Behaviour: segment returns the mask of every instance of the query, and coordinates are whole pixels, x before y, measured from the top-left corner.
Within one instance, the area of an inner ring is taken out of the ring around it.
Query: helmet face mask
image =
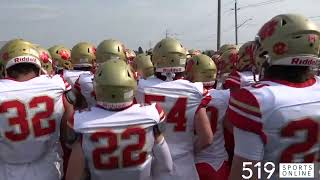
[[[99,105],[112,110],[122,109],[132,104],[136,88],[137,88],[137,83],[131,70],[130,66],[123,61],[115,60],[116,59],[111,59],[100,65],[95,75],[94,84],[97,101]]]
[[[92,67],[94,64],[96,60],[96,48],[93,44],[86,42],[80,42],[73,47],[71,51],[71,59],[72,63],[75,68],[90,67]]]
[[[263,57],[264,55],[268,55],[270,65],[303,66],[316,66],[318,63],[319,43],[320,43],[319,39],[320,33],[316,25],[303,16],[295,14],[282,14],[284,15],[279,15],[273,18],[265,24],[259,31],[257,39],[260,45],[259,49],[257,51],[259,57]]]

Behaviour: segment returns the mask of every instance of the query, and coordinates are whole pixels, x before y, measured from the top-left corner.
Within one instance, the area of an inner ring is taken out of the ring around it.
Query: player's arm
[[[87,108],[88,106],[88,105],[85,98],[81,93],[81,89],[79,81],[79,78],[78,78],[75,83],[74,88],[72,90],[75,95],[75,101],[74,105],[77,110],[81,110]]]
[[[251,169],[253,173],[252,176],[251,180],[257,180],[258,178],[257,170],[254,166],[257,162],[261,162],[263,158],[264,152],[264,144],[261,139],[259,135],[246,131],[236,128],[234,128],[235,147],[234,154],[235,154],[232,163],[231,171],[230,173],[229,180],[243,180],[242,175],[249,176],[249,172],[245,171],[244,172],[243,166],[244,167],[244,163],[249,162],[253,163],[250,165],[246,165],[245,167]]]
[[[154,130],[155,143],[152,150],[153,151],[154,159],[152,163],[153,171],[154,174],[161,174],[161,172],[163,172],[167,173],[172,171],[173,167],[173,162],[172,158],[167,142],[166,142],[162,132],[159,129],[158,125],[157,125],[152,129],[154,129],[153,132]]]
[[[156,104],[155,106],[159,114],[160,119],[158,124],[154,126],[153,127],[153,131],[155,142],[155,143],[152,150],[153,152],[154,158],[152,164],[153,174],[158,174],[162,172],[168,173],[168,172],[172,171],[173,167],[173,162],[171,154],[167,143],[164,138],[163,134],[165,123],[165,119],[166,119],[164,110],[162,108],[159,104]]]
[[[195,151],[196,153],[207,147],[211,144],[212,144],[213,138],[213,134],[211,129],[210,122],[207,115],[205,107],[201,107],[197,112],[195,116],[195,122],[194,120],[195,129],[197,136],[197,138],[194,145],[195,147]]]
[[[73,144],[72,149],[72,150],[69,161],[66,176],[66,180],[78,180],[82,179],[84,173],[85,167],[85,160],[81,145],[80,140]]]
[[[73,135],[75,135],[73,130],[68,126],[68,122],[73,121],[74,112],[74,108],[73,106],[66,96],[65,94],[63,97],[64,110],[65,109],[64,113],[62,117],[61,128],[61,137],[64,142],[70,142],[70,138],[75,136]]]

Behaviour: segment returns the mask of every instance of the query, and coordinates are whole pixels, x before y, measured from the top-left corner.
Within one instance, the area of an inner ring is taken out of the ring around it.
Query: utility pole
[[[169,34],[169,32],[167,28],[165,34],[166,38],[168,38]]]
[[[235,42],[237,46],[238,44],[238,29],[237,14],[237,9],[238,11],[237,4],[237,0],[235,0],[235,8],[234,6],[235,14]]]
[[[221,0],[218,0],[218,9],[217,24],[217,49],[218,51],[220,47],[221,29]]]

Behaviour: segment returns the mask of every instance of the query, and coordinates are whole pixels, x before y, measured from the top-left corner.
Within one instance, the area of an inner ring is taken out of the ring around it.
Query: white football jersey
[[[1,145],[0,158],[4,161],[10,163],[22,163],[31,162],[38,159],[51,149],[59,139],[59,131],[61,118],[64,112],[63,101],[63,93],[71,88],[69,84],[67,83],[58,75],[51,77],[43,75],[24,82],[18,82],[13,80],[5,79],[0,79],[0,147]]]
[[[194,131],[194,116],[204,97],[207,92],[203,87],[203,83],[194,83],[184,80],[178,80],[166,82],[154,77],[146,80],[140,80],[136,97],[138,102],[159,102],[167,114],[166,129],[164,134],[170,150],[176,168],[174,173],[176,177],[174,178],[187,179],[197,179],[198,177],[195,167],[192,165],[195,163],[194,158],[194,153],[193,151],[195,138]]]
[[[208,91],[212,98],[207,107],[207,113],[210,120],[211,127],[213,132],[213,143],[208,147],[197,154],[196,155],[196,163],[200,163],[204,162],[210,164],[216,172],[220,169],[224,162],[228,160],[228,156],[227,152],[225,148],[224,131],[223,121],[227,110],[230,96],[230,90],[218,90],[212,89]]]
[[[82,73],[83,74],[91,74],[91,72],[89,71],[72,70],[66,70],[65,68],[62,72],[61,76],[71,85],[74,86],[74,85],[76,81]]]
[[[88,105],[90,107],[94,106],[96,103],[95,94],[93,86],[93,80],[94,76],[91,72],[91,74],[83,73],[85,74],[80,74],[80,75],[74,86],[84,97],[85,98]]]
[[[223,85],[224,89],[237,88],[246,87],[244,86],[249,86],[255,83],[255,76],[252,71],[245,71],[241,72],[235,71],[231,73],[230,73],[226,80],[225,81]]]
[[[152,149],[154,145],[153,126],[164,120],[164,112],[158,105],[154,104],[145,106],[141,106],[140,104],[136,104],[131,107],[122,111],[108,111],[99,107],[95,107],[91,108],[91,111],[87,111],[75,114],[74,125],[75,131],[82,134],[82,148],[90,170],[91,179],[98,180],[103,180],[107,179],[118,180],[129,179],[143,180],[152,178],[151,177]]]
[[[320,125],[320,94],[320,77],[315,77],[304,83],[291,83],[284,81],[263,81],[250,87],[246,87],[231,95],[228,113],[229,118],[236,128],[256,134],[261,140],[257,149],[262,149],[262,153],[252,153],[250,146],[242,148],[240,154],[247,154],[249,158],[253,158],[273,162],[277,165],[281,162],[286,163],[316,162],[319,157],[320,147],[319,139]],[[245,142],[246,139],[239,140]]]

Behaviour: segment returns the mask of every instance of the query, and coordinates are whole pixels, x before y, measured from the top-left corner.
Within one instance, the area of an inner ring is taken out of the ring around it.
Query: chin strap
[[[161,73],[161,75],[166,77],[166,81],[173,81],[176,75],[174,74],[176,73],[170,72],[165,72]]]

